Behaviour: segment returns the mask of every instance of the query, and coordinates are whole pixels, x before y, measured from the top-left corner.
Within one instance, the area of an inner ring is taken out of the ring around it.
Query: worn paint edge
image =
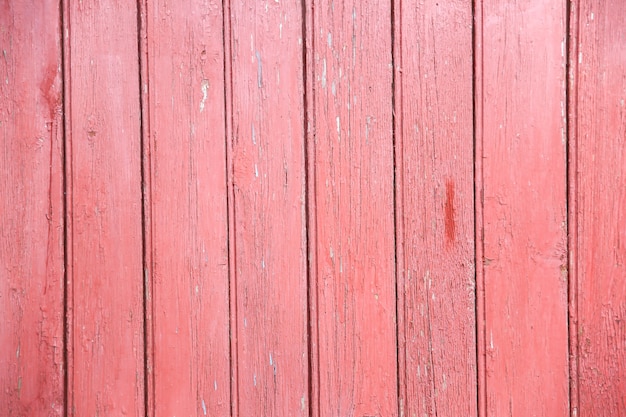
[[[64,266],[63,311],[64,318],[63,323],[63,339],[64,351],[63,355],[64,367],[64,416],[73,416],[73,391],[69,388],[73,386],[73,341],[73,270],[72,266],[73,246],[73,233],[72,210],[73,204],[72,181],[72,154],[70,121],[71,113],[71,104],[68,99],[71,95],[71,87],[70,20],[70,9],[68,0],[60,0],[59,5],[60,9],[62,38],[61,54],[62,68],[62,80],[63,142],[63,186],[65,198],[63,204],[64,226]]]
[[[316,153],[315,140],[315,92],[314,88],[315,72],[315,44],[314,37],[315,20],[314,16],[315,0],[304,0],[301,5],[302,17],[302,38],[304,43],[302,47],[303,71],[303,82],[304,86],[303,97],[304,108],[303,131],[305,135],[304,150],[305,176],[304,180],[307,271],[307,338],[308,360],[308,417],[320,417],[320,402],[319,345],[318,296],[317,291],[318,277],[316,249],[317,245],[316,210],[316,170],[315,157]]]
[[[570,417],[577,417],[579,412],[579,351],[578,328],[579,319],[578,304],[579,287],[578,282],[578,206],[577,194],[578,190],[578,179],[577,175],[578,163],[578,126],[577,122],[578,90],[578,53],[580,26],[579,0],[569,0],[567,4],[568,10],[567,17],[566,56],[567,74],[566,102],[567,110],[566,128],[567,142],[567,231],[568,268],[568,318],[569,360],[569,395]]]
[[[147,16],[148,0],[137,0],[137,24],[139,72],[140,124],[141,170],[142,224],[143,300],[144,326],[144,408],[146,416],[151,416],[155,414],[155,378],[153,370],[154,356],[154,307],[151,296],[154,292],[152,276],[153,266],[152,216],[152,161],[150,129],[149,65]]]
[[[477,395],[478,417],[487,417],[487,386],[486,363],[485,293],[484,254],[484,191],[483,166],[482,162],[483,156],[483,110],[482,106],[484,97],[483,86],[483,65],[484,61],[483,40],[483,25],[484,13],[482,0],[473,0],[472,5],[474,23],[472,33],[474,50],[472,54],[473,62],[473,68],[474,146],[474,193],[475,253],[475,278],[476,292],[475,296],[476,336],[477,382]]]
[[[224,110],[225,123],[226,183],[227,196],[226,200],[227,218],[228,283],[229,289],[228,299],[229,335],[230,391],[230,416],[239,416],[239,394],[237,322],[237,280],[235,251],[236,247],[235,218],[235,204],[233,162],[233,107],[232,36],[231,5],[230,0],[222,0],[222,29],[223,33],[222,38],[224,52],[223,56],[224,96],[225,112]]]
[[[395,260],[396,340],[396,350],[397,382],[396,387],[398,402],[398,416],[404,417],[404,408],[407,397],[406,359],[405,320],[405,311],[404,252],[404,211],[403,188],[404,184],[403,171],[403,144],[402,123],[403,119],[402,58],[402,0],[392,0],[391,5],[391,47],[393,72],[392,73],[392,130],[394,173],[394,210]]]

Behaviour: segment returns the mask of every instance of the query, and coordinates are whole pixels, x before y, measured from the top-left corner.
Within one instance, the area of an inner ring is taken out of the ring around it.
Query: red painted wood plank
[[[69,103],[66,115],[69,134],[67,141],[69,171],[68,185],[70,196],[68,211],[71,243],[69,284],[71,297],[68,301],[70,320],[69,385],[71,402],[69,411],[71,415],[144,415],[144,368],[141,158],[137,10],[119,2],[68,2],[65,22],[68,39],[66,84]]]
[[[147,49],[148,119],[150,170],[152,284],[151,288],[152,314],[152,358],[154,415],[223,416],[230,414],[229,320],[226,161],[222,8],[199,1],[178,2],[155,0],[146,3]]]
[[[569,413],[568,402],[567,270],[566,235],[565,77],[566,1],[548,2],[540,0],[522,0],[506,2],[484,0],[477,3],[478,15],[482,17],[482,54],[476,59],[481,88],[480,116],[482,153],[477,155],[482,165],[484,243],[484,277],[485,304],[487,414],[492,416],[519,415],[565,416]]]
[[[234,303],[236,324],[235,341],[238,413],[243,416],[308,416],[307,290],[305,197],[302,10],[297,2],[230,2],[228,26],[230,30],[232,99],[232,177],[234,216],[234,239],[231,250],[234,257],[235,281]]]
[[[2,320],[0,327],[0,414],[15,416],[62,416],[64,411],[63,308],[64,246],[63,195],[63,144],[60,17],[58,1],[47,0],[38,2],[8,1],[0,5],[0,162],[0,316]]]
[[[314,1],[312,22],[313,50],[309,65],[313,66],[313,99],[315,131],[314,160],[314,178],[310,190],[315,197],[314,277],[311,290],[316,292],[316,327],[319,340],[316,341],[314,391],[319,393],[318,415],[390,416],[398,413],[397,388],[394,221],[394,173],[392,119],[392,76],[391,3],[381,1]]]
[[[577,65],[575,90],[577,119],[572,120],[575,148],[572,157],[576,159],[576,176],[570,180],[576,183],[575,207],[576,215],[575,233],[577,242],[575,264],[578,281],[577,305],[578,323],[577,328],[579,361],[578,380],[580,416],[626,416],[626,181],[626,48],[626,3],[615,0],[605,1],[593,0],[578,2],[578,37],[571,40],[577,47],[577,55],[572,57]]]
[[[396,107],[397,190],[399,259],[399,286],[400,392],[403,415],[477,416],[475,321],[474,244],[472,41],[472,5],[465,1],[440,2],[432,0],[418,3],[397,2],[395,19]]]

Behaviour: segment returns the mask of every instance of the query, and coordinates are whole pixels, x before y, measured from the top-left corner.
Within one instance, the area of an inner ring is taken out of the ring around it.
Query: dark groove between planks
[[[568,285],[568,345],[569,367],[569,412],[571,417],[577,417],[580,409],[579,398],[579,366],[578,323],[578,287],[577,248],[578,218],[577,214],[578,206],[576,196],[578,191],[577,182],[577,144],[578,134],[577,130],[578,76],[578,63],[577,58],[580,21],[579,0],[567,0],[566,7],[566,34],[565,38],[566,82],[565,101],[566,109],[565,124],[567,143],[566,156],[566,168],[567,172],[566,187],[567,235],[568,269],[567,273]]]
[[[475,240],[474,244],[475,258],[475,326],[477,368],[476,372],[477,390],[477,417],[487,417],[486,354],[485,278],[483,261],[484,247],[483,227],[484,223],[483,212],[483,195],[482,140],[483,126],[482,113],[483,85],[482,78],[483,52],[483,17],[482,0],[472,0],[472,7],[472,61],[473,127],[474,162],[473,166],[474,176],[474,216]]]
[[[396,317],[395,324],[396,348],[396,391],[398,416],[402,416],[406,395],[401,395],[401,387],[406,387],[406,383],[401,384],[402,364],[400,357],[405,354],[401,351],[400,312],[400,277],[403,276],[402,229],[399,225],[403,220],[403,205],[398,203],[398,199],[402,197],[403,189],[402,172],[403,168],[401,156],[402,138],[402,85],[397,76],[398,68],[402,69],[402,49],[401,45],[402,37],[402,26],[401,21],[402,0],[397,0],[399,3],[396,9],[396,0],[390,1],[391,32],[391,51],[392,73],[391,85],[392,137],[393,178],[394,242],[395,288],[395,313]],[[399,101],[397,95],[397,89],[401,91]],[[395,111],[400,106],[400,112]],[[397,63],[395,58],[399,58]]]
[[[68,215],[68,180],[67,169],[68,171],[68,162],[67,141],[70,136],[68,126],[68,115],[70,111],[70,104],[68,100],[69,79],[65,79],[69,74],[69,65],[66,64],[69,59],[69,50],[65,33],[66,24],[69,24],[69,19],[66,18],[66,0],[59,0],[59,7],[61,39],[61,79],[63,123],[62,152],[62,186],[64,193],[62,208],[63,212],[63,262],[64,266],[63,281],[63,382],[63,413],[65,417],[69,416],[69,382],[68,371],[69,355],[68,348],[69,344],[68,301],[68,271],[69,259],[68,242],[70,242],[69,235],[70,231],[68,227],[69,222]]]

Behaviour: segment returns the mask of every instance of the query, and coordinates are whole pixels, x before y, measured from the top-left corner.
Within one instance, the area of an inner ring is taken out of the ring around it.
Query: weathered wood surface
[[[575,176],[569,180],[575,185],[573,208],[576,212],[572,233],[576,235],[575,259],[578,326],[571,330],[577,332],[579,361],[577,379],[571,382],[579,389],[579,416],[626,416],[626,78],[626,3],[616,0],[594,1],[578,1],[577,38],[571,40],[577,53],[571,57],[576,67],[574,89],[576,95],[574,104],[578,118],[571,121],[572,147],[569,161],[576,164]]]
[[[314,194],[315,210],[312,216],[316,226],[311,243],[314,252],[316,281],[312,283],[311,291],[316,291],[317,335],[315,358],[317,370],[312,382],[316,386],[319,416],[369,415],[386,416],[398,414],[397,391],[394,225],[394,161],[392,127],[392,69],[391,2],[370,0],[338,2],[318,1],[309,6],[313,12],[311,71],[313,86],[313,117],[315,141],[312,156],[315,167],[309,189]]]
[[[152,415],[181,416],[230,416],[229,299],[228,272],[228,227],[226,173],[224,62],[221,6],[200,1],[175,2],[159,0],[145,3],[146,75],[142,78],[147,106],[144,116],[144,141],[148,141],[146,162],[150,188],[147,193],[149,234],[148,246],[151,287],[150,357],[152,386],[149,395]]]
[[[138,3],[46,0],[41,2],[5,1],[0,7],[0,395],[0,415],[379,416],[626,415],[625,321],[626,161],[626,4],[617,0],[504,0],[460,1],[267,1],[263,2],[142,0]],[[569,96],[565,88],[568,47],[570,75]]]
[[[474,251],[473,121],[472,72],[472,5],[465,1],[440,2],[433,0],[414,4],[410,2],[396,2],[395,14],[396,120],[396,175],[399,286],[398,290],[401,415],[477,416],[475,320]]]
[[[14,416],[62,416],[64,408],[63,282],[64,273],[63,162],[62,75],[60,12],[56,0],[3,2],[0,8],[0,322],[0,414]]]
[[[235,371],[238,414],[244,416],[307,416],[309,404],[307,330],[307,289],[305,185],[304,103],[302,9],[298,2],[238,2],[232,1],[227,11],[231,56],[232,61],[227,80],[231,82],[232,134],[228,139],[232,141],[230,173],[232,177],[234,228],[230,251],[235,260],[230,282],[235,289],[231,308],[235,309],[233,328],[234,348],[237,359]]]
[[[141,156],[138,42],[138,16],[135,6],[116,2],[65,2],[64,32],[67,38],[65,54],[66,112],[66,126],[68,217],[68,312],[69,342],[68,365],[69,414],[77,416],[110,415],[144,416],[144,325],[143,294]]]
[[[566,132],[565,119],[566,1],[525,0],[507,1],[482,0],[476,4],[481,25],[482,54],[476,57],[477,73],[481,86],[478,115],[483,130],[476,135],[483,151],[475,157],[481,159],[482,169],[477,179],[482,185],[482,199],[477,200],[484,228],[483,255],[484,277],[485,307],[486,374],[479,375],[486,379],[487,416],[513,415],[562,416],[568,415],[567,250],[566,199]]]

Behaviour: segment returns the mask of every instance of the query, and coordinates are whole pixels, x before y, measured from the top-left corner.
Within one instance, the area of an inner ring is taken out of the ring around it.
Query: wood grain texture
[[[144,416],[144,367],[141,156],[137,10],[119,2],[69,2],[65,21],[69,47],[65,78],[70,105],[66,123],[71,133],[67,143],[69,170],[68,186],[70,195],[68,210],[71,244],[68,310],[71,314],[68,388],[71,392],[70,416],[119,415]]]
[[[474,257],[473,123],[472,70],[472,5],[465,1],[442,2],[433,0],[418,3],[400,1],[396,10],[395,26],[400,29],[396,36],[396,163],[400,168],[397,175],[398,241],[402,255],[399,259],[399,287],[400,392],[403,414],[410,416],[477,416],[476,371]]]
[[[0,393],[1,414],[13,416],[61,416],[64,410],[63,309],[64,246],[63,195],[63,145],[60,12],[57,0],[40,1],[5,1],[0,6],[0,283]]]
[[[221,3],[192,0],[183,3],[164,0],[152,0],[147,3],[147,38],[150,176],[152,272],[152,357],[154,415],[201,416],[225,416],[230,414],[230,385],[228,263],[224,67]]]
[[[238,414],[244,416],[308,416],[307,283],[306,252],[304,129],[304,106],[302,10],[298,2],[233,2],[228,6],[231,45],[232,119],[232,176],[234,216],[234,240],[231,253],[234,258],[236,326],[235,337]]]
[[[316,228],[313,243],[316,282],[312,283],[311,291],[316,291],[316,312],[318,335],[315,367],[318,373],[313,377],[314,391],[319,391],[318,412],[320,416],[390,416],[398,413],[397,387],[394,228],[394,175],[392,117],[392,72],[391,5],[388,1],[316,1],[313,5],[313,60],[308,65],[313,66],[313,99],[315,131],[314,159],[315,169],[311,191],[315,199],[314,221]]]
[[[482,55],[476,59],[482,87],[482,122],[481,152],[483,193],[485,306],[487,414],[491,416],[511,415],[568,416],[567,254],[566,249],[565,63],[566,3],[536,0],[500,1],[484,0],[477,3],[482,21]]]
[[[577,234],[578,320],[579,363],[578,384],[581,416],[626,416],[626,103],[626,3],[617,0],[605,1],[579,1],[578,39],[571,40],[577,43],[578,53],[573,59],[577,59],[576,110],[579,118],[572,120],[575,130],[577,170],[575,179],[577,192],[576,198],[577,227],[573,232]]]

